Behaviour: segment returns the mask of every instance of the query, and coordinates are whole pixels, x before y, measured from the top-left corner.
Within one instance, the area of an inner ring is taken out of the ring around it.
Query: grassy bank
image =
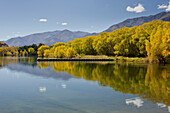
[[[113,61],[120,62],[131,62],[134,63],[132,62],[137,63],[150,63],[152,62],[151,61],[151,59],[147,57],[127,57],[119,56],[117,57],[113,56],[99,55],[85,55],[81,56],[77,56],[73,58],[67,58],[70,59],[113,59]],[[68,59],[66,58],[55,58],[51,57],[45,58],[40,57],[37,59]],[[170,61],[170,57],[169,59],[168,57],[166,63],[168,63],[169,65]],[[153,62],[152,63],[158,63],[160,62],[158,60],[156,60]]]
[[[117,57],[113,56],[99,55],[85,55],[81,56],[77,56],[71,59],[113,59],[113,61],[120,62],[129,62],[144,63],[149,63],[149,58],[145,58],[133,57],[123,57],[121,56]],[[44,58],[45,59],[58,59],[56,58]],[[42,58],[38,58],[38,59],[42,59]],[[67,58],[62,58],[65,59]],[[60,57],[59,59],[61,59]]]
[[[114,61],[123,62],[134,62],[145,63],[149,63],[149,59],[147,58],[132,57],[125,57],[121,56],[117,57],[113,56],[99,55],[96,56],[92,55],[84,55],[86,56],[82,56],[81,58],[86,59],[113,59]]]
[[[99,55],[83,55],[85,56],[81,56],[80,58],[87,59],[113,59],[114,61],[125,62],[130,62],[145,63],[150,63],[151,61],[151,59],[147,57],[129,57],[117,56],[119,57],[113,56]],[[166,61],[166,63],[170,63],[170,58],[167,58]],[[154,61],[151,62],[153,63],[159,63],[159,61],[158,60],[154,60]]]

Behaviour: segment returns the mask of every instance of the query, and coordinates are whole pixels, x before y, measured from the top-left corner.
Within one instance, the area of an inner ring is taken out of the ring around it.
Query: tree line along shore
[[[98,34],[100,35],[96,36],[88,36],[84,38],[78,38],[74,40],[67,43],[62,42],[58,42],[52,46],[49,46],[41,44],[37,46],[37,45],[26,46],[22,47],[1,47],[0,50],[0,55],[3,56],[18,56],[37,55],[38,57],[47,58],[85,58],[88,56],[90,56],[94,58],[96,57],[107,56],[107,58],[122,59],[126,60],[128,59],[132,60],[131,59],[135,60],[141,58],[141,59],[145,58],[146,60],[150,62],[154,62],[167,63],[170,57],[170,22],[163,21],[159,20],[154,20],[154,21],[138,26],[130,27],[132,28],[125,27],[116,30],[112,32],[103,32]],[[123,57],[118,57],[121,56]]]

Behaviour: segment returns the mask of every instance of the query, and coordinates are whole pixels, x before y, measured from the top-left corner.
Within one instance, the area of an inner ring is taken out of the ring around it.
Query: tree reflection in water
[[[41,68],[47,69],[52,66],[54,71],[59,72],[67,72],[67,73],[72,75],[77,78],[82,78],[86,80],[95,81],[96,81],[102,86],[108,86],[112,88],[116,91],[123,92],[121,93],[128,94],[133,94],[138,95],[148,101],[151,101],[158,104],[158,106],[162,106],[159,104],[162,103],[167,106],[170,106],[170,82],[169,84],[170,78],[170,66],[169,64],[165,66],[160,65],[156,64],[147,64],[149,65],[141,64],[114,63],[108,62],[109,63],[104,62],[101,62],[97,63],[91,62],[38,62],[38,66]],[[0,58],[0,68],[1,68],[10,64],[18,64],[29,65],[33,67],[37,66],[36,58]],[[63,87],[67,87],[65,86],[63,85]]]
[[[163,66],[156,64],[143,65],[139,64],[125,64],[111,63],[107,63],[101,62],[103,63],[98,63],[72,62],[39,62],[38,65],[42,68],[46,68],[49,66],[53,66],[53,69],[57,72],[63,72],[63,71],[67,72],[75,77],[80,78],[82,78],[86,80],[96,81],[102,86],[108,86],[112,88],[116,91],[119,91],[126,94],[128,93],[132,94],[136,94],[145,99],[148,101],[151,101],[155,103],[163,103],[167,106],[170,106],[170,99],[169,95],[170,91],[170,83],[169,85],[170,77],[170,65],[164,66]]]

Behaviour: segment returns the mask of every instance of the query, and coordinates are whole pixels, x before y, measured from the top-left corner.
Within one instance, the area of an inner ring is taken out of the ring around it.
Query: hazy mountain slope
[[[123,27],[129,27],[138,26],[151,21],[156,20],[170,21],[170,12],[162,12],[160,13],[159,13],[155,15],[148,16],[135,18],[124,20],[126,21],[121,22],[110,27],[106,30],[104,31],[107,32],[111,32],[115,30],[115,29],[119,29]]]
[[[68,80],[74,77],[68,74],[66,73],[68,72],[63,72],[57,73],[54,71],[52,67],[50,67],[47,69],[42,69],[37,66],[33,67],[29,65],[15,64],[8,64],[7,68],[10,70],[19,72],[23,72],[36,76],[47,78],[51,78],[64,80]]]
[[[67,42],[71,40],[74,40],[76,38],[82,38],[86,36],[94,35],[96,34],[90,34],[92,33],[78,31],[74,32],[68,30],[64,30],[62,31],[46,32],[42,33],[38,33],[22,37],[20,37],[12,38],[6,41],[3,42],[7,43],[10,46],[19,46],[30,45],[34,43],[35,44],[44,43],[42,44],[52,45],[57,42]]]

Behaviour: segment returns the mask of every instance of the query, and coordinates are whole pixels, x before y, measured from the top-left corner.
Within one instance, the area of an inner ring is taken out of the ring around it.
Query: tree
[[[102,55],[113,55],[114,51],[114,48],[113,48],[115,44],[114,45],[113,38],[114,37],[110,37],[110,34],[103,32],[105,33],[100,33],[99,36],[96,36],[93,41],[93,47],[97,53],[97,54]]]
[[[55,50],[54,54],[57,58],[61,58],[65,57],[65,46],[61,45],[63,46],[59,46],[55,48]]]
[[[8,56],[12,56],[12,53],[8,51],[6,54]]]
[[[74,48],[75,52],[75,53],[80,54],[84,51],[82,51],[82,46],[83,38],[78,38],[73,41],[72,42],[71,46]]]
[[[87,55],[95,55],[96,53],[96,52],[93,47],[93,40],[95,36],[87,36],[89,37],[85,37],[82,43],[82,45],[83,53]]]
[[[67,49],[66,53],[66,57],[71,58],[75,55],[75,52],[73,48],[71,47]]]
[[[1,48],[0,46],[0,56],[3,56],[4,55],[3,50],[2,46]]]
[[[35,52],[34,47],[33,49],[32,47],[28,49],[28,51],[29,55],[33,55]]]
[[[14,56],[18,57],[19,53],[18,51],[14,51],[13,54]]]
[[[48,49],[47,48],[44,52],[44,56],[47,57],[49,57],[50,53],[50,50]]]
[[[38,47],[38,53],[37,51],[38,56],[43,57],[44,57],[44,52],[46,49],[50,49],[50,47],[46,45],[42,45],[39,49]]]
[[[94,55],[98,54],[99,55],[116,55],[132,57],[146,57],[147,55],[153,60],[157,59],[161,62],[165,62],[166,58],[169,57],[170,53],[170,28],[170,22],[167,22],[159,20],[160,21],[154,21],[146,23],[140,26],[135,26],[130,28],[126,27],[124,27],[120,29],[115,30],[111,33],[105,32],[100,33],[98,36],[88,36],[84,38],[79,38],[72,41],[67,42],[69,43],[58,42],[51,47],[50,52],[48,50],[48,54],[55,57],[62,58],[66,56],[71,56],[66,54],[70,53],[66,51],[71,49],[68,48],[73,48],[74,52],[74,54],[79,54]],[[45,44],[38,48],[38,55],[43,57],[44,53],[44,49],[49,49],[49,45],[47,48],[44,48]],[[9,50],[8,48],[4,48],[3,50],[5,54],[8,51],[12,52],[13,50],[14,49]]]
[[[159,62],[164,63],[166,63],[166,59],[170,54],[170,28],[169,30],[170,23],[168,22],[164,22],[164,24],[163,22],[161,26],[160,24],[157,28],[154,29],[151,35],[150,41],[146,41],[146,48],[148,56],[152,58],[151,59],[152,61],[157,60],[159,60]]]
[[[22,53],[22,56],[28,56],[28,53],[25,49]]]
[[[65,46],[67,44],[63,42],[58,42],[54,44],[53,43],[53,47],[56,47],[54,48],[61,46]]]

